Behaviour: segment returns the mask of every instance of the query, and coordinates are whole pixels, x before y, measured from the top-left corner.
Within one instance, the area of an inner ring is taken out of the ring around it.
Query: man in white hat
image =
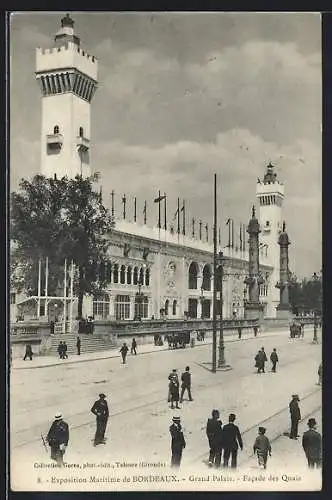
[[[69,428],[67,423],[63,420],[61,412],[58,412],[55,416],[52,424],[47,435],[46,439],[51,449],[51,458],[57,462],[58,466],[63,466],[63,456],[66,450],[68,444],[69,438]]]
[[[183,449],[185,448],[186,444],[182,430],[181,421],[179,416],[173,416],[172,423],[169,429],[172,438],[171,445],[172,454],[171,461],[171,467],[179,467],[181,462]]]

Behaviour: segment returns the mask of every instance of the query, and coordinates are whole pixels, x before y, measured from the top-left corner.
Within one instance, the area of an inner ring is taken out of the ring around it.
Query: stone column
[[[279,236],[278,243],[280,247],[280,277],[278,283],[276,284],[276,288],[279,288],[280,294],[280,301],[277,307],[277,317],[290,318],[291,314],[289,300],[289,267],[288,246],[290,245],[290,241],[288,235],[286,231],[286,226],[284,221],[282,231]]]
[[[259,301],[259,287],[263,282],[259,274],[259,240],[260,226],[255,214],[255,208],[253,205],[252,212],[252,217],[248,225],[247,231],[249,235],[249,273],[244,282],[249,288],[249,292],[248,299],[245,306],[245,317],[249,319],[262,318],[263,305]]]

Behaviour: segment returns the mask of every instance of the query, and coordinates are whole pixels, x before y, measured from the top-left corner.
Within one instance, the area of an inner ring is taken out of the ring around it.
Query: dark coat
[[[238,449],[238,447],[243,448],[243,443],[241,435],[238,426],[232,423],[228,423],[223,427],[222,434],[222,438],[223,448],[232,450]]]
[[[313,429],[309,429],[308,431],[304,432],[302,439],[302,445],[306,455],[308,459],[317,460],[321,460],[322,448],[322,439],[320,433]]]
[[[270,356],[270,359],[272,363],[275,363],[279,361],[278,358],[278,356],[276,352],[274,351],[273,351]]]
[[[136,340],[132,340],[132,348],[136,348],[137,347],[137,343]]]
[[[267,357],[265,351],[266,350],[261,350],[262,360],[263,364],[265,362],[267,362]]]
[[[100,399],[96,401],[95,402],[91,409],[91,412],[96,415],[98,421],[99,420],[107,420],[109,417],[109,411],[107,401],[103,399]]]
[[[298,403],[299,402],[295,399],[291,399],[293,400],[289,403],[289,407],[291,418],[295,420],[301,420],[301,416],[300,409]]]
[[[209,418],[207,422],[206,428],[206,432],[209,442],[210,446],[217,446],[221,447],[222,445],[222,423],[219,419]]]
[[[129,349],[128,350],[128,346],[122,346],[120,350],[120,354],[121,352],[122,356],[126,356],[127,353]]]
[[[65,421],[61,420],[55,420],[52,424],[47,435],[46,439],[49,444],[51,448],[58,448],[62,444],[68,445],[69,437],[69,430],[68,425]]]
[[[81,346],[81,342],[80,338],[78,338],[76,343],[76,347],[79,348]]]
[[[191,374],[187,371],[183,373],[181,377],[182,385],[184,387],[190,387],[191,385]]]
[[[173,422],[169,429],[172,439],[171,444],[172,450],[181,450],[185,448],[186,444],[182,430],[181,425],[177,425]]]

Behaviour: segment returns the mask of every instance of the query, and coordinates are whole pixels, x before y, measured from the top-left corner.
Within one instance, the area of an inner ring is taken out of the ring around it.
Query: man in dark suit
[[[208,438],[210,450],[209,457],[209,467],[215,466],[216,467],[220,467],[221,458],[222,450],[222,423],[220,419],[220,415],[219,411],[215,409],[216,410],[212,410],[212,418],[208,418],[206,429],[206,433]]]
[[[239,446],[242,451],[243,449],[243,443],[242,439],[241,434],[238,427],[234,423],[237,416],[233,413],[229,415],[229,423],[223,427],[222,436],[222,444],[224,452],[223,466],[227,469],[230,456],[231,456],[231,467],[236,469],[237,463],[237,454]]]
[[[180,403],[184,402],[183,401],[183,396],[186,389],[188,392],[189,401],[193,401],[191,393],[191,379],[190,368],[191,367],[187,366],[184,373],[183,372],[181,378],[182,384],[181,388]]]
[[[290,439],[294,439],[296,440],[298,436],[298,424],[301,419],[301,415],[299,406],[298,402],[300,401],[298,394],[294,394],[290,403],[289,402],[289,407],[291,419],[291,424]]]
[[[171,467],[179,467],[181,463],[183,449],[185,448],[186,444],[183,433],[180,417],[174,415],[173,422],[169,428],[172,440],[171,443],[172,456],[171,459]]]
[[[67,447],[69,439],[69,431],[68,424],[64,421],[60,412],[55,415],[55,419],[52,424],[47,435],[46,439],[50,447],[51,451],[51,458],[56,461],[58,466],[63,466],[63,456]]]
[[[315,418],[309,418],[308,423],[309,430],[304,433],[302,439],[302,444],[308,463],[308,467],[312,469],[316,466],[317,468],[321,468],[322,456],[322,441],[321,434],[316,431],[317,422],[316,422]]]
[[[94,446],[101,444],[105,444],[105,439],[104,437],[108,419],[109,417],[109,411],[107,401],[104,399],[107,397],[102,392],[99,396],[99,400],[96,401],[90,411],[96,416],[96,431],[94,441]]]

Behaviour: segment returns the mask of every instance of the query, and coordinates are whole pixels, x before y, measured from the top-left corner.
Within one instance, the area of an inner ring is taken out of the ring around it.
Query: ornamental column
[[[288,249],[290,242],[288,235],[286,231],[286,225],[284,221],[282,231],[279,236],[278,243],[280,247],[280,275],[279,280],[276,285],[276,288],[278,288],[280,293],[280,299],[279,303],[277,307],[277,317],[286,318],[290,318],[291,314],[289,300],[289,260]]]
[[[255,208],[253,205],[252,212],[252,217],[248,224],[247,231],[249,235],[249,274],[244,281],[249,290],[248,299],[245,304],[245,318],[252,319],[260,319],[262,316],[264,306],[259,301],[259,288],[263,281],[259,272],[259,240],[260,226],[255,214]]]

